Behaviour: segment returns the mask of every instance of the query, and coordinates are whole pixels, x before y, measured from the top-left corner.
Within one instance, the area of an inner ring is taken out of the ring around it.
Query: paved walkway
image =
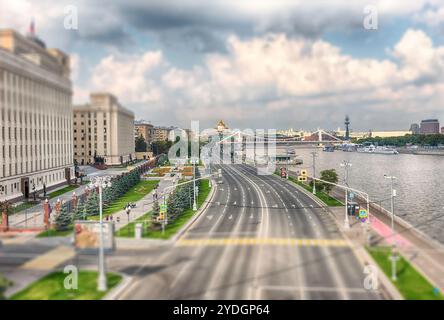
[[[28,209],[22,211],[18,213],[14,214],[9,217],[9,223],[12,228],[34,228],[43,226],[43,202]],[[83,185],[69,192],[67,192],[55,198],[49,200],[52,209],[59,198],[62,201],[71,201],[73,193],[74,191],[78,196],[83,194],[87,186],[88,185]],[[66,185],[59,188],[60,189],[66,187]],[[57,188],[53,191],[58,190]]]
[[[22,211],[9,217],[9,222],[11,227],[22,228],[34,228],[43,226],[43,203],[41,203],[28,209]],[[106,170],[99,170],[92,167],[80,167],[88,173],[86,179],[91,178],[102,176],[112,176],[119,175],[128,170],[125,168],[110,168]],[[59,198],[62,201],[71,201],[72,199],[73,191],[78,196],[82,195],[85,191],[87,185],[83,185],[76,188],[76,189],[49,200],[52,209]],[[52,192],[63,188],[67,186],[64,185],[59,188],[50,191]],[[148,161],[142,161],[144,162],[137,163],[138,166]]]
[[[25,288],[30,284],[46,275],[63,263],[74,258],[75,256],[75,252],[73,248],[65,246],[59,246],[41,255],[40,255],[25,263],[20,267],[11,272],[6,275],[8,280],[12,281],[13,285],[7,289],[5,293],[7,297],[12,295]]]
[[[415,228],[408,230],[395,233],[395,239],[400,253],[406,259],[433,285],[439,288],[440,292],[444,291],[444,247],[439,244],[427,239],[421,234],[416,234]],[[370,222],[370,228],[369,233],[366,233],[366,224],[361,222],[353,217],[350,218],[351,228],[346,232],[364,245],[368,245],[368,234],[372,235],[372,242],[377,242],[388,246],[392,245],[393,241],[390,224],[382,219],[376,210],[370,210],[371,215]],[[345,217],[345,207],[338,207],[331,210],[342,225]],[[401,230],[399,227],[397,230]]]
[[[128,216],[125,210],[123,209],[118,212],[114,213],[112,216],[115,223],[115,229],[116,231],[122,228],[128,224],[128,223],[133,221],[144,215],[152,209],[153,203],[154,197],[153,199],[154,190],[148,194],[140,200],[136,202],[136,207],[131,210],[128,222]],[[175,181],[177,181],[177,177],[165,177],[160,179],[158,190],[158,196],[162,193],[165,188],[172,186]],[[156,180],[160,178],[154,178],[149,180]]]

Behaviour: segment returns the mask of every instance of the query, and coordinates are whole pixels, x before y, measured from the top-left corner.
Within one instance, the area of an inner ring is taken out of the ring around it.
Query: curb
[[[202,205],[188,222],[168,241],[174,242],[173,243],[177,241],[194,223],[202,214],[204,212],[205,212],[209,204],[212,200],[214,196],[216,189],[215,185],[216,185],[214,179],[211,179],[212,189],[211,187],[211,192],[210,194]]]
[[[116,298],[123,290],[127,288],[132,281],[133,279],[133,277],[127,275],[122,273],[117,272],[113,272],[122,276],[122,280],[121,283],[120,283],[101,299],[102,300],[117,300]]]
[[[337,227],[343,236],[356,257],[361,264],[361,265],[365,266],[369,264],[377,266],[379,271],[378,278],[382,288],[380,288],[383,295],[393,300],[404,300],[404,299],[397,289],[390,281],[383,271],[379,266],[367,252],[363,246],[357,247],[352,243],[350,239],[344,231],[335,217],[328,206],[316,197],[300,186],[291,181],[284,180],[289,184],[295,186],[298,190],[302,191],[314,201],[320,205],[326,208],[326,210],[333,219]]]

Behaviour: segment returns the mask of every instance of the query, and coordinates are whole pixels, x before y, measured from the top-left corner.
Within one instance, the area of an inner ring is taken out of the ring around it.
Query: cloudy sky
[[[444,121],[444,0],[326,0],[322,1],[284,0],[182,0],[178,1],[126,0],[60,0],[56,1],[42,0],[0,0],[0,28],[13,28],[25,33],[33,16],[38,34],[50,47],[57,47],[71,55],[75,103],[87,102],[90,90],[111,91],[123,104],[135,112],[136,116],[160,125],[178,125],[189,128],[191,120],[200,120],[202,128],[213,126],[222,117],[231,128],[276,128],[335,129],[342,124],[345,113],[351,116],[353,130],[408,129],[409,125],[424,118],[437,117]],[[364,29],[365,9],[369,5],[378,10],[378,30]],[[71,14],[73,5],[78,12],[78,29],[65,29],[66,14]]]

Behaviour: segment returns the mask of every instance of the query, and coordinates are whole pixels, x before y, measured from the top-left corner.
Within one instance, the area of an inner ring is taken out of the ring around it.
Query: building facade
[[[158,126],[153,128],[153,133],[152,140],[153,142],[168,141],[169,139],[169,135],[170,131],[174,128],[166,127],[162,127]]]
[[[47,49],[45,44],[32,33],[25,37],[13,30],[0,30],[0,122],[1,126],[0,141],[0,199],[30,198],[33,192],[65,183],[74,177],[72,145],[72,85],[70,79],[70,62],[69,57],[58,49]]]
[[[427,119],[421,121],[420,130],[420,134],[439,134],[440,132],[440,127],[438,119]]]
[[[121,106],[116,97],[108,93],[92,93],[90,96],[90,103],[84,105],[74,106],[73,130],[74,158],[78,165],[83,165],[92,164],[98,162],[103,159],[105,165],[118,165],[126,163],[135,159],[134,122],[134,113]]]
[[[420,134],[420,128],[419,124],[415,123],[413,123],[412,125],[411,123],[410,130],[412,133],[413,134]]]
[[[140,136],[144,138],[148,145],[153,142],[153,136],[154,126],[146,121],[141,120],[139,121],[135,121],[134,126],[134,137],[136,138]]]

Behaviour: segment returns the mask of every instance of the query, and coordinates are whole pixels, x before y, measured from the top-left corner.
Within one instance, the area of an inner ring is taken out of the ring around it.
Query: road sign
[[[167,212],[167,205],[165,204],[161,204],[160,207],[160,213],[162,214]]]
[[[286,168],[282,167],[281,168],[281,177],[284,178],[286,177]]]
[[[366,221],[368,217],[368,213],[367,210],[363,209],[360,209],[359,212],[359,217],[361,221],[361,222],[365,222]]]

